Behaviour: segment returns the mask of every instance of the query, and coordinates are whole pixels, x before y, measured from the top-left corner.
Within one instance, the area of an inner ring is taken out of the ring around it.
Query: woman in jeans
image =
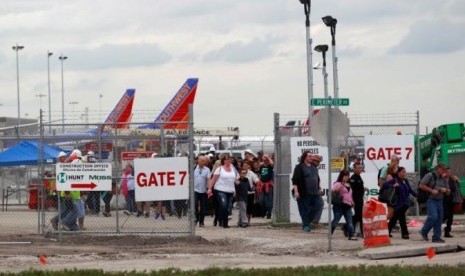
[[[343,215],[346,222],[346,229],[348,236],[349,240],[357,240],[357,238],[353,237],[354,233],[354,229],[352,221],[352,208],[354,204],[352,196],[352,191],[349,181],[350,174],[348,170],[342,170],[339,174],[336,182],[332,184],[331,191],[335,192],[341,195],[343,200],[343,204],[333,204],[333,210],[334,218],[331,224],[331,232],[332,234]]]
[[[235,183],[239,177],[238,173],[234,167],[231,163],[231,156],[226,155],[221,158],[221,165],[214,171],[213,176],[211,180],[208,185],[207,195],[210,197],[213,195],[213,186],[214,188],[217,202],[218,214],[218,219],[220,224],[225,228],[229,228],[228,223],[228,219],[229,211],[231,204],[232,197],[235,191]]]
[[[394,187],[397,195],[397,203],[393,206],[394,210],[393,216],[390,219],[388,225],[389,232],[389,236],[392,237],[391,232],[395,225],[399,222],[401,230],[401,235],[402,239],[409,239],[409,234],[408,229],[406,223],[406,212],[410,206],[410,201],[409,196],[410,194],[416,197],[417,193],[411,188],[409,183],[407,179],[405,178],[406,174],[406,169],[403,167],[399,167],[398,169],[396,178],[394,178],[384,183],[386,188]]]

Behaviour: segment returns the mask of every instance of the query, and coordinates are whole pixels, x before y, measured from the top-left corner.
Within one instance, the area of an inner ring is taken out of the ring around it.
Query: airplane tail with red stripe
[[[127,89],[126,91],[103,123],[105,127],[124,129],[128,128],[132,117],[132,109],[135,96],[135,89]]]
[[[188,128],[189,114],[189,104],[193,104],[195,97],[197,89],[198,82],[199,78],[190,78],[186,80],[186,81],[154,121],[153,123],[142,126],[140,128],[158,129],[163,127],[163,129],[171,129],[184,130]]]

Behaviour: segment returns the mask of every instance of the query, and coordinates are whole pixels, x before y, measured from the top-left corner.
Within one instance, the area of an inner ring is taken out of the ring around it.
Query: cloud
[[[399,44],[391,48],[387,53],[396,54],[434,54],[447,53],[459,51],[465,48],[465,22],[452,22],[447,19],[443,18],[441,19],[426,21],[420,21],[413,25],[409,32],[399,43]]]
[[[243,42],[234,42],[227,44],[219,49],[209,52],[204,55],[203,60],[207,62],[222,61],[230,62],[235,63],[242,63],[258,61],[272,55],[274,51],[272,50],[270,40],[255,39],[247,43]]]
[[[447,13],[448,13],[459,16],[459,17],[463,17],[463,14],[465,14],[465,2],[462,0],[457,0],[453,1],[450,1],[448,6]]]
[[[338,49],[337,50],[337,56],[350,57],[360,57],[362,54],[362,48],[358,47],[345,47]]]
[[[113,68],[119,68],[143,66],[155,66],[164,64],[170,61],[172,58],[170,54],[164,51],[156,44],[142,44],[126,44],[122,45],[112,44],[104,44],[96,48],[91,48],[87,49],[81,48],[71,48],[58,52],[54,52],[54,57],[58,58],[61,54],[68,57],[66,64],[66,69],[83,70],[97,70]],[[31,69],[40,70],[44,70],[44,55],[35,55],[25,61],[27,67]]]

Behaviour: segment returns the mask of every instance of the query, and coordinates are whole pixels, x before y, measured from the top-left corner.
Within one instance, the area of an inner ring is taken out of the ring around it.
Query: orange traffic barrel
[[[387,206],[376,199],[372,198],[366,202],[363,208],[363,223],[364,243],[364,247],[376,247],[381,246],[390,245],[390,241],[388,228],[387,217]]]

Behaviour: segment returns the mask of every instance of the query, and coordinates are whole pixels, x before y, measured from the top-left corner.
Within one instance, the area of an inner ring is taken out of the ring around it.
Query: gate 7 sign
[[[136,201],[154,201],[175,200],[188,199],[189,195],[189,186],[188,163],[187,157],[174,157],[172,158],[155,158],[134,159],[135,179],[135,195]]]

